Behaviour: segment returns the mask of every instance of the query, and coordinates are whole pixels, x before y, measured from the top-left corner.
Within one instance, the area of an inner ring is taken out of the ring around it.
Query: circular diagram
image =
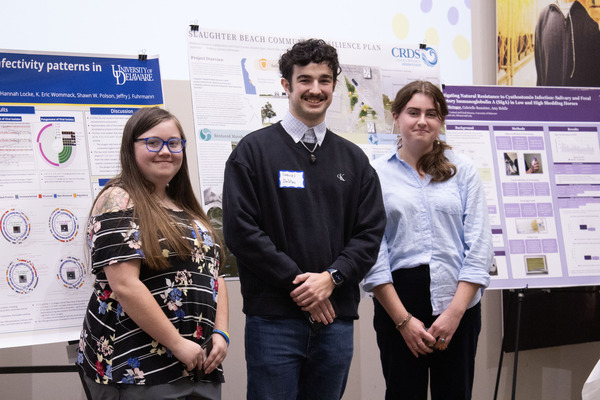
[[[49,228],[51,233],[54,238],[62,242],[68,242],[73,240],[77,235],[79,227],[77,217],[69,210],[60,208],[56,208],[50,215],[49,220]]]
[[[76,136],[74,131],[61,131],[58,125],[50,123],[44,126],[39,132],[37,139],[41,155],[46,162],[55,167],[62,167],[67,166],[73,161],[75,152],[76,142]]]
[[[18,259],[10,263],[6,272],[6,279],[9,287],[18,294],[26,294],[34,290],[38,282],[38,277],[36,269],[30,261],[22,259]]]
[[[15,209],[10,209],[4,213],[0,219],[0,226],[3,237],[12,244],[20,244],[29,237],[31,230],[31,224],[27,215],[24,213]]]
[[[68,256],[68,257],[61,259],[58,264],[58,268],[57,279],[61,282],[63,286],[69,289],[77,289],[82,286],[84,282],[85,270],[83,265],[80,260],[74,257]]]

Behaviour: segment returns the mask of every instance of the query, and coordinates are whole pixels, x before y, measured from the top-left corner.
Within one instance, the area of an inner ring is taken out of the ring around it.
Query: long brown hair
[[[448,111],[447,103],[441,90],[429,81],[413,81],[399,90],[391,107],[392,112],[398,116],[415,94],[420,93],[430,97],[433,101],[440,121],[444,124]],[[442,182],[447,180],[456,174],[456,167],[447,158],[444,153],[446,149],[451,149],[451,146],[437,138],[434,142],[432,150],[421,157],[417,163],[417,169],[432,176],[431,182]],[[398,142],[399,148],[402,144],[401,135]]]
[[[135,159],[134,150],[135,140],[144,133],[163,122],[168,121],[174,122],[183,140],[185,138],[184,131],[178,119],[171,113],[158,107],[138,109],[130,118],[124,127],[120,152],[121,172],[107,183],[95,200],[92,209],[103,192],[112,187],[121,187],[127,192],[134,207],[134,216],[139,224],[141,246],[147,263],[151,269],[158,270],[168,269],[169,265],[167,258],[163,256],[159,241],[163,236],[169,248],[173,250],[181,259],[192,253],[189,242],[183,238],[180,225],[176,223],[168,210],[160,205],[157,196],[153,195],[155,185],[143,176]],[[181,167],[169,183],[166,189],[167,194],[190,218],[199,220],[210,233],[215,243],[220,243],[220,239],[212,227],[208,218],[194,194],[189,176],[187,161],[186,149],[184,147]]]

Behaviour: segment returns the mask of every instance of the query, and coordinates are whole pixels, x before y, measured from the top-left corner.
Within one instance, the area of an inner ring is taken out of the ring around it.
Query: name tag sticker
[[[279,184],[280,188],[305,188],[304,175],[304,171],[291,171],[279,170]]]

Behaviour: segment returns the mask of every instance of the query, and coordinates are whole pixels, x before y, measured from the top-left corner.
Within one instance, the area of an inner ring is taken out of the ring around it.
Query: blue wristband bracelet
[[[226,341],[228,348],[230,344],[230,339],[229,334],[225,331],[218,329],[213,329],[212,334],[216,334],[214,333],[221,335]]]

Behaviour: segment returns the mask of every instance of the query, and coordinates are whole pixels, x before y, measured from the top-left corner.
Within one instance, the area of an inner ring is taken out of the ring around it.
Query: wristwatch
[[[336,287],[341,285],[344,281],[343,275],[337,270],[332,268],[326,270],[329,272],[331,276],[333,282]]]

